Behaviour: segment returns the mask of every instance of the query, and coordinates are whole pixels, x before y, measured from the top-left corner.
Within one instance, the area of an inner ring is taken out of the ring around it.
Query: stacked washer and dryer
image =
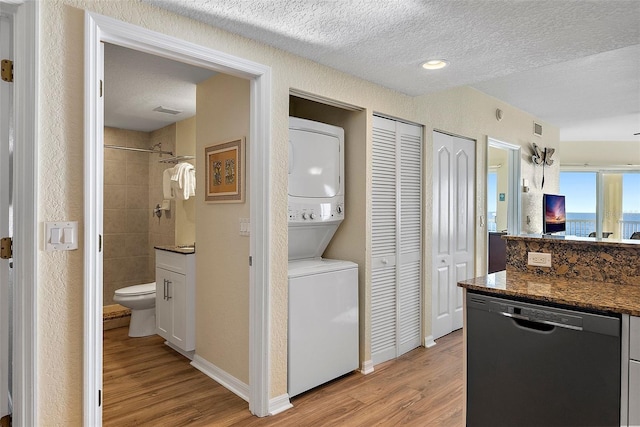
[[[359,362],[358,290],[358,266],[354,262],[321,258],[323,253],[344,218],[344,132],[342,128],[298,118],[289,117],[288,239],[289,316],[288,321],[288,392],[291,397],[357,369]]]

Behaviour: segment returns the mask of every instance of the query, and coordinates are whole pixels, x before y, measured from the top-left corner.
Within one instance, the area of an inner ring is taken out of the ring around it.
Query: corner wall
[[[197,88],[197,110],[198,124],[196,132],[196,174],[197,178],[195,214],[197,231],[196,252],[196,354],[247,385],[249,381],[249,237],[239,235],[239,218],[250,218],[249,189],[250,172],[249,153],[252,142],[248,140],[250,111],[250,81],[222,74],[217,74],[211,78],[199,84]],[[233,140],[245,136],[245,166],[244,170],[245,194],[243,203],[213,203],[205,201],[205,168],[204,147]]]

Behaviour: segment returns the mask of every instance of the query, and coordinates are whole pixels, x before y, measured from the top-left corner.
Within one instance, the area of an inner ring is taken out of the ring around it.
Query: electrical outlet
[[[545,267],[551,267],[551,253],[528,252],[528,265],[534,266]]]

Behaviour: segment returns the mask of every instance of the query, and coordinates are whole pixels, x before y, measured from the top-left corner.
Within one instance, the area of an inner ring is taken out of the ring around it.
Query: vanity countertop
[[[178,253],[187,255],[188,254],[194,254],[195,252],[195,246],[181,246],[183,245],[175,246],[168,245],[166,246],[154,246],[155,249]]]
[[[556,303],[574,307],[619,313],[640,316],[640,284],[634,285],[616,284],[616,283],[559,277],[543,276],[509,270],[458,282],[458,286],[471,290],[475,290],[491,294],[524,298],[537,301]]]

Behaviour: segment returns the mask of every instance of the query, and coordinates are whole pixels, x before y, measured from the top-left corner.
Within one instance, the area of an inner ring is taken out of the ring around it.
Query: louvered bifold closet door
[[[394,358],[420,345],[421,341],[421,210],[422,128],[388,119],[374,116],[373,129],[372,208],[372,232],[371,348],[373,364]]]
[[[371,346],[372,362],[376,364],[396,357],[397,325],[396,256],[397,249],[396,242],[397,219],[396,166],[396,133],[394,121],[374,116],[372,146],[372,213],[371,250],[372,262],[371,305]]]
[[[400,136],[400,223],[398,264],[399,272],[399,356],[421,345],[421,324],[422,300],[421,285],[422,211],[422,128],[398,122],[398,128]]]

